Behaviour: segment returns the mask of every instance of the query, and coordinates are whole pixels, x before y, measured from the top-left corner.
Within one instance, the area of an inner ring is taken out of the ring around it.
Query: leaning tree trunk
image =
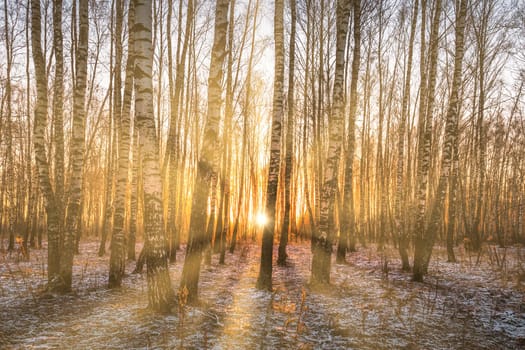
[[[275,0],[274,17],[275,63],[274,73],[273,102],[270,155],[269,172],[267,183],[266,204],[266,215],[268,218],[268,223],[264,226],[263,231],[260,268],[257,283],[257,288],[261,289],[272,290],[272,268],[273,246],[274,232],[276,223],[275,216],[275,211],[280,167],[281,125],[283,114],[283,92],[284,70],[284,29],[283,24],[284,0]]]
[[[75,62],[76,79],[74,94],[72,137],[71,142],[71,156],[70,160],[71,166],[70,194],[67,212],[66,228],[64,234],[64,246],[61,259],[61,266],[60,270],[64,285],[65,290],[71,290],[73,257],[76,238],[79,234],[81,227],[79,218],[81,214],[81,205],[83,162],[85,143],[85,134],[84,130],[86,113],[85,108],[86,79],[87,75],[88,39],[89,32],[88,7],[88,0],[81,0],[79,3],[79,34]]]
[[[153,61],[152,38],[152,13],[151,0],[134,0],[135,10],[135,23],[133,27],[135,42],[135,67],[134,76],[136,80],[135,107],[136,118],[141,137],[140,144],[143,159],[144,185],[144,222],[146,254],[148,293],[149,307],[154,310],[164,312],[169,310],[174,301],[174,294],[171,284],[168,267],[167,242],[163,228],[162,187],[159,160],[159,151],[156,136],[153,107],[152,66]]]
[[[343,140],[344,88],[344,61],[351,0],[337,0],[337,17],[336,26],[337,30],[335,67],[333,87],[333,103],[329,121],[329,140],[327,160],[324,169],[321,197],[319,227],[312,234],[312,248],[313,252],[312,263],[311,284],[329,285],[330,279],[331,255],[335,232],[334,233],[335,218],[334,211],[338,180],[338,170]]]
[[[223,73],[222,68],[226,54],[226,39],[227,33],[229,0],[217,0],[215,16],[215,28],[208,82],[208,96],[207,119],[204,129],[203,142],[198,162],[197,173],[192,201],[189,238],[182,274],[180,286],[182,290],[186,287],[188,294],[188,302],[195,302],[198,297],[198,285],[201,263],[202,253],[207,243],[206,225],[208,190],[217,174],[220,155],[219,149],[219,132],[220,114],[222,102],[222,79]]]

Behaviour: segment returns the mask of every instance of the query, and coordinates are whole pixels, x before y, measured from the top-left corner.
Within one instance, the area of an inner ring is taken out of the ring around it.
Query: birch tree
[[[417,196],[418,204],[417,219],[415,229],[413,280],[418,281],[422,281],[424,273],[426,275],[426,267],[424,253],[427,239],[426,233],[427,189],[431,154],[430,154],[432,131],[432,115],[434,106],[438,49],[439,37],[439,29],[440,17],[442,9],[442,0],[436,0],[432,21],[429,48],[428,79],[425,72],[428,67],[422,66],[422,84],[425,84],[425,88],[420,90],[421,98],[420,105],[419,134],[418,157],[418,176],[417,181],[418,191]],[[426,12],[426,7],[422,5],[422,12]],[[427,34],[422,31],[422,37]]]
[[[128,37],[128,54],[126,66],[126,77],[124,94],[125,104],[120,101],[120,87],[121,85],[120,72],[115,74],[115,100],[114,107],[116,111],[115,115],[117,124],[118,140],[118,154],[117,177],[115,200],[115,209],[113,230],[111,242],[111,249],[109,279],[108,284],[110,288],[121,286],[121,281],[125,268],[126,251],[125,212],[129,167],[130,139],[130,112],[131,98],[133,83],[133,73],[134,55],[133,50],[134,40],[133,42],[134,34],[131,30]],[[117,48],[122,45],[121,41],[124,6],[123,1],[116,0],[116,31],[115,35],[116,45],[116,70],[120,71],[120,63],[122,59],[122,48]],[[134,19],[134,9],[131,2],[128,12],[128,28],[132,28]]]
[[[346,143],[346,152],[344,181],[344,195],[341,219],[341,230],[337,253],[337,262],[340,263],[344,262],[347,249],[355,250],[355,223],[353,177],[353,166],[355,146],[355,121],[358,103],[357,86],[359,74],[361,39],[361,0],[353,0],[353,12],[354,46],[352,56],[352,67],[350,87],[350,98],[348,131]],[[350,245],[349,239],[353,242]]]
[[[31,27],[32,31],[31,40],[32,52],[36,83],[37,94],[35,103],[34,136],[33,136],[38,175],[40,188],[43,194],[47,217],[48,253],[48,288],[53,291],[53,282],[59,281],[60,255],[59,247],[60,243],[59,216],[50,177],[49,164],[47,159],[45,141],[44,137],[47,120],[47,112],[48,104],[46,68],[42,46],[41,15],[40,0],[31,0]]]
[[[168,269],[167,242],[163,229],[162,188],[159,160],[159,145],[157,141],[153,111],[152,65],[153,61],[152,40],[152,13],[151,0],[134,0],[135,16],[135,23],[133,27],[135,44],[135,65],[134,76],[136,81],[135,86],[135,111],[137,124],[140,134],[140,146],[142,154],[143,172],[144,218],[145,244],[148,248],[146,253],[148,295],[149,307],[156,311],[167,312],[175,300]]]
[[[257,284],[257,288],[261,289],[272,290],[272,265],[274,232],[276,224],[276,214],[275,210],[277,198],[277,192],[280,168],[281,144],[281,125],[284,113],[283,106],[284,57],[284,26],[283,24],[284,0],[276,0],[274,10],[274,31],[275,53],[274,79],[273,94],[273,101],[269,171],[267,183],[265,213],[268,219],[263,229],[263,233],[261,253],[261,261]]]
[[[0,137],[6,139],[6,154],[5,161],[3,165],[2,193],[0,195],[0,213],[3,219],[4,193],[7,192],[9,205],[7,209],[8,210],[7,221],[9,236],[8,251],[14,250],[15,238],[15,225],[16,217],[15,212],[16,208],[15,201],[15,180],[13,140],[13,110],[12,86],[11,79],[14,55],[13,54],[13,36],[14,32],[11,28],[9,20],[8,7],[7,1],[4,1],[4,24],[6,64],[5,90],[0,111],[2,115],[2,119],[5,118],[6,129],[3,137],[1,132]],[[5,104],[6,110],[6,116],[3,115],[3,108]],[[0,124],[0,131],[2,127]]]
[[[79,0],[79,21],[78,42],[76,47],[75,68],[76,76],[74,95],[72,136],[71,143],[71,154],[70,158],[71,168],[71,175],[69,191],[69,200],[67,210],[67,217],[64,235],[64,244],[61,261],[61,275],[63,279],[65,289],[70,291],[72,279],[73,254],[75,250],[75,241],[81,229],[79,218],[81,214],[81,201],[82,187],[83,163],[85,148],[85,121],[86,117],[85,102],[87,70],[89,30],[89,17],[88,0]]]
[[[220,153],[218,149],[220,145],[219,138],[219,127],[222,103],[222,83],[223,73],[222,69],[226,55],[226,41],[227,33],[229,0],[217,0],[215,15],[214,36],[208,81],[208,94],[207,117],[204,129],[203,143],[200,151],[192,201],[189,237],[180,285],[181,292],[186,288],[188,293],[188,302],[195,302],[198,297],[198,284],[203,250],[207,244],[206,225],[208,190],[217,178]]]
[[[462,79],[462,70],[464,51],[464,35],[468,0],[461,0],[456,17],[454,71],[452,85],[446,117],[444,141],[439,181],[434,201],[430,213],[430,220],[425,232],[423,249],[422,254],[423,271],[427,271],[433,247],[438,233],[440,223],[443,217],[445,196],[454,156],[454,146],[457,142],[458,132],[457,128],[459,115],[459,109],[461,105],[459,98],[459,91],[461,87]],[[456,196],[456,193],[451,193],[451,196]],[[414,277],[419,280],[419,275]],[[453,191],[456,188],[452,187]]]
[[[345,51],[351,2],[350,0],[337,0],[336,49],[332,107],[328,124],[329,134],[327,158],[324,169],[320,202],[320,215],[319,224],[312,236],[312,248],[313,252],[312,263],[311,284],[329,285],[330,279],[331,257],[335,233],[334,228],[334,211],[338,180],[339,164],[343,139],[344,89],[344,81]]]
[[[409,100],[410,93],[413,58],[413,51],[418,12],[419,0],[414,1],[411,21],[407,63],[404,82],[401,111],[401,117],[398,134],[398,154],[396,173],[395,211],[396,227],[398,239],[398,248],[402,263],[402,270],[406,271],[410,271],[410,264],[407,251],[409,240],[406,230],[405,219],[406,194],[407,192],[403,182],[403,177],[405,161],[405,144],[407,119],[410,111]]]
[[[55,61],[54,67],[55,69],[55,78],[53,84],[53,140],[55,156],[54,172],[54,176],[56,203],[59,213],[59,222],[61,234],[63,230],[64,210],[64,169],[64,117],[63,113],[64,105],[64,63],[63,46],[62,23],[62,8],[63,4],[62,0],[53,0],[53,49]]]
[[[291,205],[291,178],[293,170],[293,155],[294,151],[293,147],[294,135],[294,116],[295,110],[294,106],[295,102],[294,89],[295,85],[294,76],[295,64],[296,16],[296,0],[290,0],[291,18],[289,62],[287,104],[288,109],[287,114],[285,141],[285,193],[285,203],[284,214],[278,253],[278,264],[285,267],[287,258],[286,249],[290,229]]]

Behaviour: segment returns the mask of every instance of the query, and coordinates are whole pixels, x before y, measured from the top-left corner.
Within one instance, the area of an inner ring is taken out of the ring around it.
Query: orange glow
[[[268,218],[265,213],[260,212],[256,214],[255,221],[257,225],[262,227],[266,225],[268,222]]]

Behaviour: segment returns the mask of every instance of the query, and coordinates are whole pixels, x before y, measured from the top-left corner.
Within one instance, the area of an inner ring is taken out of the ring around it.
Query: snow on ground
[[[46,250],[32,250],[30,262],[18,261],[18,256],[0,255],[0,349],[168,349],[175,348],[198,349],[514,349],[525,348],[525,290],[518,282],[516,269],[520,263],[516,248],[509,249],[505,260],[499,267],[484,253],[478,265],[475,257],[458,250],[461,263],[447,264],[443,249],[436,249],[425,283],[412,283],[408,274],[402,272],[394,249],[386,250],[383,260],[375,247],[362,248],[348,256],[348,265],[332,265],[332,284],[327,290],[312,290],[308,285],[311,257],[309,244],[293,243],[288,249],[289,267],[274,267],[274,292],[255,290],[260,248],[254,244],[241,244],[235,254],[226,256],[226,265],[219,265],[215,256],[210,266],[204,266],[200,278],[200,305],[175,307],[172,314],[160,315],[147,311],[146,283],[145,275],[126,275],[121,290],[106,289],[108,257],[97,257],[97,242],[88,242],[81,245],[82,254],[75,257],[74,276],[74,294],[54,295],[42,292],[46,281]],[[180,253],[178,262],[170,267],[174,289],[179,286],[183,257]],[[134,263],[128,262],[127,271],[133,271]]]

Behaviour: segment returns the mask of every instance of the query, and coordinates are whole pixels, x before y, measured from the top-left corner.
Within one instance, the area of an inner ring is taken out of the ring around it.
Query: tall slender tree
[[[246,172],[247,164],[246,160],[247,156],[248,140],[249,115],[252,110],[252,72],[255,48],[255,38],[259,7],[259,0],[256,0],[254,5],[253,24],[251,35],[251,39],[250,52],[248,58],[248,62],[246,70],[246,76],[244,100],[242,112],[243,121],[240,162],[239,187],[239,194],[237,204],[237,212],[233,228],[231,242],[229,250],[232,254],[235,248],[238,234],[240,227],[241,208],[246,208],[245,204],[246,198],[245,194],[246,184]],[[248,4],[248,12],[250,9],[252,1],[250,0]]]
[[[189,0],[187,6],[186,21],[180,56],[178,56],[179,46],[177,46],[177,58],[175,70],[175,79],[173,79],[173,56],[171,38],[171,24],[172,0],[168,4],[168,12],[167,21],[168,31],[167,35],[168,41],[167,47],[168,55],[168,80],[170,88],[170,123],[165,155],[164,160],[164,166],[168,165],[169,179],[169,198],[170,198],[168,211],[169,215],[168,220],[168,235],[170,243],[170,260],[175,261],[179,240],[176,219],[176,214],[177,202],[176,197],[177,181],[178,147],[179,142],[177,129],[180,127],[181,121],[180,105],[181,103],[185,69],[190,37],[194,19],[194,4],[193,0]],[[181,34],[179,29],[179,38]]]
[[[199,156],[191,210],[189,239],[183,268],[180,286],[181,290],[188,289],[188,302],[195,302],[198,297],[198,285],[203,248],[207,245],[206,225],[208,190],[214,182],[217,176],[220,154],[219,149],[219,127],[222,102],[222,83],[223,73],[222,69],[226,55],[226,39],[227,33],[229,0],[217,0],[215,15],[214,36],[208,81],[208,96],[207,117],[204,129],[203,143]]]
[[[14,250],[15,238],[16,205],[15,202],[15,178],[13,140],[13,99],[11,77],[11,73],[13,65],[13,33],[9,22],[8,3],[4,0],[4,26],[6,57],[6,67],[5,90],[2,100],[2,109],[0,110],[2,115],[4,103],[6,107],[6,116],[2,116],[6,121],[6,133],[5,137],[7,145],[6,150],[6,161],[3,172],[3,186],[9,190],[7,192],[9,205],[7,219],[9,235],[8,251]],[[4,201],[3,197],[0,197],[0,201]]]
[[[105,178],[104,203],[101,230],[101,237],[98,255],[103,257],[105,254],[106,248],[106,243],[108,232],[111,226],[111,221],[113,212],[112,207],[114,176],[114,160],[116,139],[114,131],[115,127],[114,126],[113,114],[114,110],[113,105],[114,101],[112,97],[114,91],[113,87],[114,79],[114,58],[114,40],[111,39],[109,57],[109,85],[108,89],[109,101],[109,116],[107,126]],[[115,0],[111,0],[110,21],[110,32],[113,33],[114,24]]]
[[[62,0],[53,0],[53,49],[55,61],[54,67],[55,69],[55,78],[53,84],[53,139],[55,155],[54,174],[56,203],[59,214],[59,221],[61,236],[63,233],[64,207],[64,169],[64,117],[63,113],[64,105],[64,63],[63,46],[62,23],[62,10],[63,4]]]
[[[163,228],[162,187],[159,160],[159,150],[157,141],[153,111],[152,65],[153,61],[152,38],[152,8],[151,0],[134,0],[135,16],[135,22],[133,27],[135,44],[135,69],[134,73],[135,81],[135,113],[140,135],[140,145],[143,159],[144,215],[145,245],[147,245],[146,256],[149,307],[154,310],[164,312],[169,310],[174,301],[174,295],[168,269],[167,242]]]
[[[71,290],[72,278],[73,255],[75,248],[75,241],[81,229],[79,218],[81,214],[81,200],[83,175],[85,143],[85,121],[86,117],[85,102],[87,71],[88,48],[89,32],[89,17],[88,0],[79,0],[79,22],[78,39],[76,48],[75,63],[76,80],[74,86],[73,121],[70,158],[71,168],[71,175],[69,191],[69,200],[67,210],[67,217],[64,235],[64,244],[61,261],[61,274],[63,281],[65,290]]]
[[[454,156],[454,148],[458,135],[457,129],[459,112],[458,111],[461,104],[459,100],[459,92],[462,80],[462,67],[464,52],[464,34],[468,0],[461,0],[457,10],[455,32],[456,39],[455,46],[454,71],[449,103],[446,116],[444,141],[442,155],[440,175],[435,198],[430,211],[430,220],[425,231],[422,254],[422,268],[418,266],[416,271],[427,271],[432,251],[443,216],[444,210],[444,204],[448,182]],[[419,279],[419,275],[414,275],[415,279]],[[457,196],[454,192],[453,196]]]
[[[269,171],[267,183],[266,198],[266,215],[268,220],[263,229],[263,233],[261,253],[261,261],[257,284],[257,288],[261,289],[272,290],[272,265],[274,232],[276,223],[276,214],[275,210],[277,199],[277,193],[280,169],[281,143],[281,125],[284,113],[283,106],[284,57],[284,26],[283,24],[284,0],[276,0],[274,10],[274,31],[275,55],[273,101]]]
[[[337,253],[337,262],[340,263],[344,262],[347,249],[355,250],[355,223],[353,177],[353,165],[355,146],[355,121],[358,103],[357,88],[360,62],[361,32],[361,0],[353,0],[353,12],[354,44],[352,56],[352,69],[350,87],[350,98],[348,131],[346,143],[346,158],[344,180],[344,198],[342,207],[340,236]]]
[[[217,235],[215,239],[215,247],[220,252],[219,263],[224,265],[225,261],[226,238],[230,229],[230,220],[228,214],[230,210],[230,187],[231,183],[230,179],[232,163],[232,123],[234,106],[233,105],[234,94],[233,87],[233,64],[234,58],[233,45],[233,41],[235,25],[235,0],[231,0],[229,12],[228,39],[227,45],[228,51],[226,83],[225,108],[223,140],[223,147],[220,188],[221,198],[217,228]]]
[[[115,209],[113,231],[111,241],[110,267],[108,284],[110,288],[121,286],[121,280],[125,270],[126,248],[125,216],[126,198],[129,170],[130,136],[130,113],[131,97],[133,84],[132,69],[134,63],[133,44],[134,33],[130,30],[128,38],[128,54],[126,66],[125,96],[126,104],[122,104],[120,89],[121,84],[120,73],[115,73],[115,89],[120,91],[115,91],[114,96],[115,101],[113,107],[117,110],[114,114],[117,122],[118,142],[118,159],[115,201],[114,205]],[[116,0],[116,30],[115,35],[116,47],[122,46],[121,40],[124,11],[124,5],[122,0]],[[133,6],[131,3],[128,12],[128,28],[132,28],[134,19],[134,11]],[[116,48],[116,62],[115,69],[120,71],[120,63],[122,59],[122,48]]]
[[[335,218],[334,211],[336,194],[338,190],[338,180],[339,164],[343,139],[344,91],[344,83],[345,49],[346,44],[351,3],[351,0],[337,0],[336,39],[336,52],[333,88],[333,99],[329,122],[329,135],[327,159],[324,169],[320,203],[320,217],[318,227],[312,236],[312,247],[313,253],[312,264],[311,283],[321,285],[329,284],[330,280],[331,256],[335,232]]]
[[[134,33],[132,29],[135,21],[135,11],[133,1],[130,1],[128,8],[128,49],[126,67],[126,75],[124,85],[124,92],[122,106],[122,127],[129,131],[131,127],[131,116],[132,98],[134,83],[134,67],[135,63],[134,42]],[[131,185],[129,221],[129,230],[127,244],[127,251],[128,259],[135,260],[136,227],[137,227],[136,219],[137,209],[137,178],[138,170],[137,143],[134,141],[137,140],[136,131],[132,134],[125,135],[128,137],[129,149],[132,150],[131,163]]]
[[[403,184],[403,179],[405,159],[405,149],[406,127],[409,110],[409,99],[411,83],[413,56],[413,50],[418,12],[419,0],[415,0],[413,7],[410,30],[407,64],[403,89],[401,112],[401,117],[398,134],[398,153],[396,173],[395,213],[396,227],[398,237],[398,248],[402,262],[402,269],[407,272],[410,268],[410,264],[407,251],[409,241],[404,220],[404,208],[406,205],[405,198],[406,190]]]
[[[40,0],[31,0],[31,41],[33,61],[35,74],[37,95],[35,104],[34,131],[33,137],[40,189],[42,193],[47,216],[48,256],[48,289],[55,290],[55,286],[60,280],[59,274],[60,264],[60,240],[59,217],[56,201],[55,194],[52,187],[48,160],[47,159],[45,137],[45,130],[47,122],[48,94],[47,96],[47,80],[45,58],[42,47],[42,33]]]
[[[286,249],[290,228],[294,225],[290,225],[291,211],[291,179],[293,168],[293,162],[292,164],[294,149],[293,150],[294,141],[294,116],[295,110],[294,106],[295,102],[294,90],[295,84],[295,57],[296,23],[297,12],[296,9],[296,0],[290,0],[290,5],[291,15],[290,19],[291,23],[290,36],[289,64],[287,100],[287,115],[285,141],[285,201],[284,216],[281,231],[278,254],[278,264],[284,266],[287,258]]]
[[[424,273],[426,275],[425,252],[425,247],[427,239],[426,234],[427,190],[431,154],[432,120],[435,98],[435,94],[437,63],[439,36],[439,29],[440,17],[442,10],[442,0],[436,0],[432,21],[429,48],[429,55],[428,68],[424,66],[422,72],[428,70],[428,77],[425,81],[425,89],[420,91],[421,96],[420,105],[419,133],[418,158],[418,203],[417,218],[415,230],[413,280],[416,281],[422,281]],[[426,11],[426,7],[422,6],[422,12]],[[422,36],[427,34],[422,32]]]

